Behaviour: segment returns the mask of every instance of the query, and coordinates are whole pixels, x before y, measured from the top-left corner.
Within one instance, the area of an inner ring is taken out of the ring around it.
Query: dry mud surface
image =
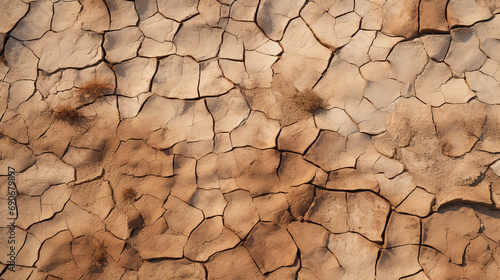
[[[498,280],[500,276],[500,19],[500,0],[235,0],[1,0],[0,5],[0,190],[0,279],[122,279],[317,279]],[[8,182],[15,182],[17,209],[14,232],[7,226],[12,213],[8,211]],[[104,83],[105,89],[92,96],[81,94],[91,80]],[[306,98],[318,95],[316,111]],[[8,263],[11,250],[15,255],[16,269]],[[9,177],[9,167],[17,171]]]

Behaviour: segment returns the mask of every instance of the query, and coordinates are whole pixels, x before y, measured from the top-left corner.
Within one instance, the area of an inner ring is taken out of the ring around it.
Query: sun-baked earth
[[[499,280],[500,270],[500,18],[500,0],[255,0],[1,0],[0,5],[0,217],[0,280],[99,279],[109,280],[200,279],[450,280],[463,279]],[[16,271],[8,270],[9,235],[7,191],[9,166],[16,169],[18,219],[15,233]]]

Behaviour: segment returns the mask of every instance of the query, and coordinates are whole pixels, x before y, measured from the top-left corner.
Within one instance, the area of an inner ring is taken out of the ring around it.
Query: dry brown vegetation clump
[[[127,201],[129,201],[134,200],[137,194],[137,193],[133,188],[129,187],[128,187],[124,189],[123,188],[122,195],[123,199]]]
[[[113,88],[112,84],[108,81],[95,78],[91,80],[86,82],[83,85],[77,89],[78,95],[79,95],[81,99],[85,100],[89,99],[94,100],[98,98],[103,96],[105,93]]]
[[[102,266],[104,263],[106,259],[106,248],[103,243],[100,243],[99,241],[99,243],[95,248],[94,252],[92,256],[92,263],[93,269],[96,269]]]
[[[291,96],[291,101],[294,108],[298,110],[303,112],[312,114],[320,110],[325,109],[325,105],[323,100],[319,97],[317,93],[309,90],[305,90],[307,91],[297,92]]]
[[[68,105],[64,106],[62,106],[57,108],[53,110],[52,111],[53,118],[57,120],[67,122],[71,124],[77,124],[86,117],[79,111],[75,108]]]

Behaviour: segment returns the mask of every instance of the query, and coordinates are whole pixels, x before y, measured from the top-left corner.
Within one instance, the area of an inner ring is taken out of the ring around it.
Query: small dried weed
[[[83,114],[75,108],[68,105],[66,106],[62,106],[57,108],[53,110],[52,111],[53,118],[57,120],[67,122],[71,124],[76,124],[78,123],[85,118]]]
[[[300,111],[312,114],[320,110],[325,109],[325,104],[323,100],[314,92],[309,90],[307,91],[299,92],[293,95],[292,95],[291,99],[293,107]]]
[[[80,87],[77,89],[78,95],[79,95],[81,99],[90,99],[94,100],[98,98],[103,96],[105,93],[113,88],[112,84],[108,81],[95,78],[94,79],[86,82]]]
[[[129,201],[130,201],[134,200],[137,194],[137,193],[133,188],[129,187],[128,187],[124,189],[123,188],[122,195],[123,199]]]

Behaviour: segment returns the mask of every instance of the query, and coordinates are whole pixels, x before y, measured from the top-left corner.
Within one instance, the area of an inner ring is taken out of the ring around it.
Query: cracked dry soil
[[[32,0],[0,0],[0,218],[0,280],[99,279],[109,280],[184,279],[233,279],[418,280],[500,280],[500,1],[493,0]],[[15,168],[17,215],[15,234],[15,267],[9,263],[10,237],[8,202],[9,168]]]

